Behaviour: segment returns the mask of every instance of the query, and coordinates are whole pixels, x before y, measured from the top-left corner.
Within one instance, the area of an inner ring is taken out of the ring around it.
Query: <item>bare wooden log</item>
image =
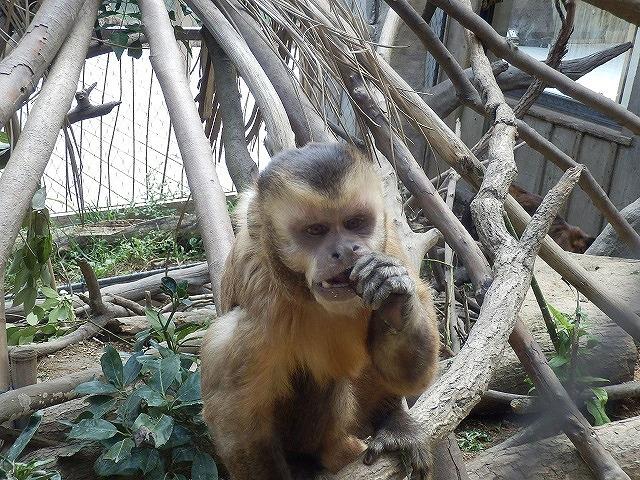
[[[402,21],[400,17],[391,7],[387,12],[378,40],[377,52],[389,63],[391,60],[391,56],[393,52],[393,45],[399,30],[402,24]]]
[[[584,0],[587,2],[599,8],[607,11],[631,23],[638,25],[640,24],[640,0]]]
[[[220,284],[224,263],[233,243],[234,235],[227,209],[226,199],[216,173],[214,160],[208,140],[204,133],[196,107],[193,101],[184,66],[164,3],[160,0],[145,0],[140,2],[143,22],[151,51],[151,61],[165,98],[183,160],[187,178],[194,201],[208,263],[213,293],[216,305],[220,305]]]
[[[575,451],[572,444],[562,435],[538,442],[510,448],[503,448],[501,444],[489,449],[467,462],[470,480],[529,480],[533,478],[548,480],[590,480],[594,478],[586,465]],[[640,451],[640,416],[612,423],[594,429],[608,450],[632,480],[640,480],[640,464],[638,460],[638,451]]]
[[[276,153],[284,149],[295,147],[295,141],[291,126],[284,107],[273,86],[269,81],[267,76],[242,37],[213,2],[206,0],[188,0],[188,4],[196,13],[235,66],[247,85],[260,109],[268,135],[266,146],[270,153]]]
[[[25,33],[18,44],[0,63],[0,90],[2,94],[0,98],[0,129],[33,92],[40,79],[53,60],[75,23],[76,18],[83,4],[83,0],[48,0],[42,2]]]
[[[0,179],[0,260],[0,292],[4,292],[4,276],[5,266],[27,210],[50,157],[65,117],[71,105],[97,14],[98,0],[86,0],[72,31],[64,42],[41,90],[35,101],[23,130]],[[0,392],[8,388],[8,362],[5,329],[4,302],[0,302]],[[51,14],[57,17],[60,13],[53,4]]]
[[[235,69],[229,58],[217,43],[211,34],[205,29],[203,33],[203,38],[206,44],[213,67],[217,98],[219,105],[219,112],[222,118],[222,139],[224,147],[225,161],[230,176],[238,192],[242,191],[251,186],[258,174],[258,167],[251,157],[247,147],[241,99]]]
[[[0,423],[27,416],[36,411],[49,406],[62,403],[80,396],[73,391],[79,384],[101,377],[102,371],[99,367],[64,376],[51,380],[9,391],[0,395]]]
[[[106,325],[108,329],[120,334],[130,335],[134,335],[139,332],[149,328],[149,322],[146,316],[133,316],[129,317],[116,317],[110,320]],[[198,310],[183,312],[177,312],[173,318],[177,326],[185,324],[190,324],[205,325],[214,320],[217,316],[215,311],[211,309],[202,309]]]
[[[567,95],[589,106],[610,117],[637,134],[640,133],[640,118],[615,102],[573,81],[566,76],[511,45],[507,40],[500,35],[483,19],[471,10],[466,8],[461,2],[454,2],[447,0],[431,0],[433,4],[441,8],[449,15],[457,20],[463,26],[474,33],[482,42],[498,56],[508,61],[517,67],[556,88]]]

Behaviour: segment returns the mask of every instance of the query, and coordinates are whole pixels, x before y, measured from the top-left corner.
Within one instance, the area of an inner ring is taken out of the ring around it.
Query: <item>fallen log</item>
[[[547,480],[592,480],[593,476],[568,439],[563,434],[541,441],[516,447],[504,448],[499,445],[485,451],[467,463],[467,469],[470,480],[529,480],[535,478]],[[631,480],[640,480],[640,464],[638,452],[640,451],[640,416],[612,423],[595,428],[600,439]]]
[[[147,316],[138,316],[112,318],[106,325],[106,328],[115,333],[127,335],[133,335],[150,327]],[[214,309],[205,308],[193,311],[182,312],[178,312],[174,315],[173,320],[177,326],[188,324],[206,325],[217,317]]]
[[[581,296],[580,304],[588,333],[599,342],[596,346],[586,350],[579,363],[587,375],[606,378],[613,384],[631,381],[639,353],[631,337],[615,324],[592,303],[587,301]],[[591,274],[595,281],[621,301],[627,301],[635,312],[640,312],[640,285],[637,272],[640,271],[640,261],[572,254],[568,254]],[[542,259],[537,259],[535,266],[535,274],[547,302],[561,312],[571,315],[575,312],[575,290],[568,287],[559,274],[555,273]],[[525,381],[526,376],[515,354],[511,351],[506,351],[500,362],[490,388],[504,392],[517,393],[527,393],[529,386]],[[529,290],[520,313],[520,318],[530,329],[533,335],[549,359],[554,353],[554,349],[548,334],[533,292]]]

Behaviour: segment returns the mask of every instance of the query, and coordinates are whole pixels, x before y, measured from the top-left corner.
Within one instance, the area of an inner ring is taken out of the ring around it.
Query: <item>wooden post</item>
[[[26,386],[35,384],[37,381],[37,352],[31,348],[18,348],[11,351],[9,356],[10,362],[11,382],[13,390]],[[28,419],[24,417],[14,420],[14,428],[21,429],[25,427]]]

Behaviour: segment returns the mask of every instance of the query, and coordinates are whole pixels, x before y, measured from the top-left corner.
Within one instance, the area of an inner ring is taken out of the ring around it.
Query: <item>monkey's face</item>
[[[298,192],[287,195],[288,201],[279,201],[272,205],[278,213],[272,219],[276,234],[277,250],[281,260],[291,271],[304,274],[309,289],[317,301],[330,311],[346,313],[362,306],[360,299],[356,294],[349,277],[352,267],[360,256],[384,249],[384,211],[377,178],[372,178],[372,183],[355,190],[350,194],[342,192],[332,199],[306,191],[301,196]]]

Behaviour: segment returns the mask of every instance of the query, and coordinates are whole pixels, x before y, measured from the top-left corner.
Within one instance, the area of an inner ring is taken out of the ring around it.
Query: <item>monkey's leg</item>
[[[291,480],[292,477],[279,443],[271,439],[262,441],[260,440],[254,440],[240,448],[234,449],[221,455],[225,466],[229,472],[231,480]]]

